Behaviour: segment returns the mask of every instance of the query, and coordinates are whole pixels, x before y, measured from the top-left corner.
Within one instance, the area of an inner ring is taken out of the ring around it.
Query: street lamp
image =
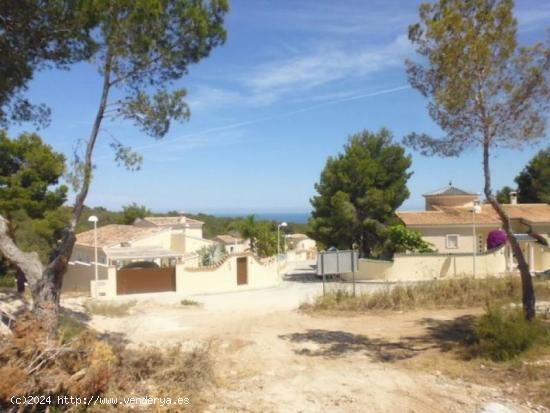
[[[287,223],[285,222],[281,222],[277,227],[277,261],[279,261],[280,251],[280,228],[283,227],[287,227]]]
[[[473,205],[472,212],[473,234],[473,273],[474,279],[476,276],[476,258],[477,246],[476,225],[475,216],[481,212],[481,207],[480,202],[479,200],[475,200]]]
[[[279,280],[280,276],[279,262],[280,256],[280,228],[283,227],[287,227],[287,223],[285,222],[281,222],[277,227],[277,258],[276,262],[277,272],[277,277]]]
[[[95,280],[97,283],[98,279],[98,260],[97,239],[97,227],[98,217],[94,215],[93,215],[88,218],[88,221],[93,223],[94,227],[94,256],[95,266],[94,270],[95,274]]]

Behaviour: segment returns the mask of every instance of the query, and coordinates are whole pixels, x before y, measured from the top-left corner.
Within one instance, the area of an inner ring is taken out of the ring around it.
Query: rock
[[[509,408],[502,404],[494,402],[489,402],[491,403],[486,404],[480,411],[479,413],[517,413],[517,411]]]

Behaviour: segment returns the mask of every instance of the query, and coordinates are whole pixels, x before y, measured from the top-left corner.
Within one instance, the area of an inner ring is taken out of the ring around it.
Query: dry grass
[[[85,304],[85,308],[92,314],[97,315],[108,317],[120,317],[127,316],[132,308],[136,305],[136,301],[128,301],[120,303],[106,302],[95,301],[91,301]]]
[[[403,366],[416,371],[424,371],[429,374],[443,375],[455,379],[486,386],[498,388],[509,397],[522,401],[530,407],[543,406],[539,411],[550,409],[550,390],[548,386],[550,382],[550,322],[542,317],[530,323],[524,320],[522,311],[518,308],[504,306],[497,309],[493,306],[487,308],[486,313],[480,316],[461,316],[450,321],[438,322],[434,325],[428,325],[425,335],[410,338],[412,343],[421,344],[414,356],[398,362]]]
[[[72,340],[86,332],[88,329],[85,323],[75,318],[65,314],[61,314],[59,317],[58,327],[60,340],[64,342]]]
[[[47,339],[46,334],[38,321],[28,315],[19,319],[13,331],[13,336],[2,337],[0,344],[0,411],[15,411],[9,401],[11,396],[37,395],[51,395],[54,401],[59,396],[117,398],[120,402],[125,397],[142,397],[146,395],[158,399],[154,405],[147,406],[145,411],[165,412],[202,411],[206,404],[205,395],[210,393],[215,382],[211,345],[200,346],[190,351],[181,348],[161,349],[152,347],[129,349],[122,344],[112,344],[105,338],[100,340],[94,331],[84,328],[78,332],[81,325],[65,319],[60,324],[61,336],[69,330],[73,336],[69,339],[65,337],[58,340]],[[114,412],[122,409],[120,405],[103,405],[77,411],[104,412]],[[187,398],[188,404],[161,404],[168,398],[174,401]],[[75,406],[58,406],[53,411],[75,411]]]
[[[363,312],[377,310],[401,310],[423,308],[459,308],[484,306],[489,302],[508,303],[521,301],[521,284],[519,278],[514,277],[478,279],[465,278],[424,282],[412,285],[396,285],[371,293],[362,293],[354,297],[351,293],[345,290],[339,290],[316,297],[313,301],[302,304],[299,308],[308,312]],[[535,281],[535,289],[538,299],[548,299],[550,295],[550,281]]]
[[[428,374],[440,374],[454,379],[486,386],[500,388],[508,397],[550,409],[550,390],[548,386],[550,382],[550,348],[536,348],[529,350],[519,358],[505,362],[496,362],[489,360],[476,358],[464,359],[464,348],[459,345],[449,351],[443,351],[431,350],[423,352],[419,352],[417,356],[400,362],[402,366],[415,371],[422,371]]]

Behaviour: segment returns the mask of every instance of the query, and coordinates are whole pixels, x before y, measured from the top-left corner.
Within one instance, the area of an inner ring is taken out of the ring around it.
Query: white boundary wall
[[[253,256],[249,254],[237,254],[235,255],[230,255],[218,265],[214,267],[200,268],[190,268],[180,264],[176,265],[176,286],[178,294],[186,295],[238,291],[252,289],[271,287],[279,284],[281,279],[277,272],[277,265],[273,259],[262,263]],[[237,258],[246,256],[248,271],[248,283],[244,285],[237,285]],[[280,274],[284,273],[282,269],[278,273]]]
[[[357,280],[409,281],[415,281],[452,278],[473,275],[473,254],[396,254],[393,261],[366,259],[360,259],[358,265]],[[481,277],[504,275],[506,269],[505,249],[503,247],[489,252],[476,255],[476,276]],[[343,278],[351,281],[351,274],[344,274]]]
[[[183,296],[187,295],[226,292],[272,287],[280,284],[287,261],[281,261],[278,265],[274,258],[259,260],[251,254],[230,254],[217,265],[212,267],[196,268],[197,256],[191,257],[183,263],[176,265],[176,293]],[[64,277],[63,292],[75,292],[91,294],[93,289],[95,293],[107,298],[117,297],[116,286],[117,271],[114,266],[99,265],[99,283],[94,283],[94,264],[76,263],[71,265],[69,270]],[[247,257],[247,284],[237,286],[237,261],[238,257]],[[277,264],[280,268],[277,273]]]

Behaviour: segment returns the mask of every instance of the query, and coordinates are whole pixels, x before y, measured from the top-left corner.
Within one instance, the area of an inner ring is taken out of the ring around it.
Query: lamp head
[[[98,221],[98,217],[94,215],[93,215],[89,217],[88,220],[90,222],[97,223]]]
[[[287,227],[287,223],[285,222],[281,222],[283,223],[279,224],[279,227]]]

